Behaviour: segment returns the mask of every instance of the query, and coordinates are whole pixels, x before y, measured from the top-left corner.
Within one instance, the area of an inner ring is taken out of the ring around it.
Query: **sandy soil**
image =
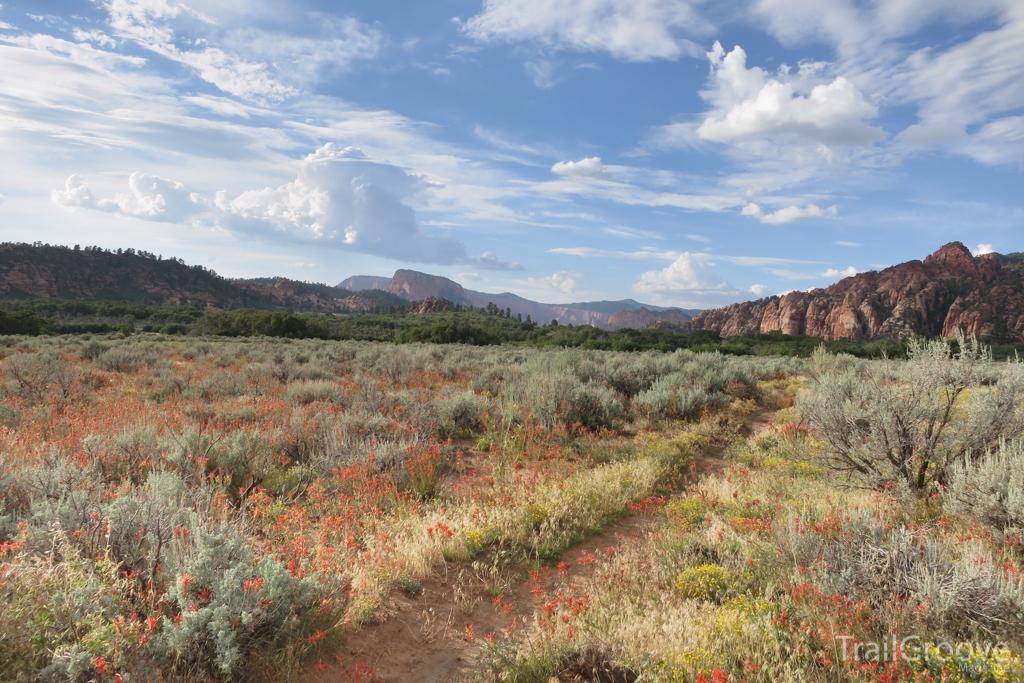
[[[537,598],[530,592],[539,582],[543,588],[556,569],[547,567],[531,577],[527,565],[504,566],[479,561],[446,563],[422,582],[423,592],[412,598],[400,591],[393,592],[378,610],[379,623],[353,628],[343,636],[342,647],[320,660],[321,670],[313,662],[299,679],[303,683],[337,683],[353,681],[391,683],[446,683],[479,669],[484,646],[489,636],[501,640],[506,629],[522,622],[533,614]],[[642,513],[623,518],[588,540],[566,551],[562,559],[569,574],[583,576],[587,571],[580,559],[592,555],[615,552],[615,547],[648,533],[657,517],[654,513]],[[724,445],[713,449],[697,460],[695,479],[722,468]],[[760,410],[745,417],[744,433],[757,433],[767,426],[774,411]]]

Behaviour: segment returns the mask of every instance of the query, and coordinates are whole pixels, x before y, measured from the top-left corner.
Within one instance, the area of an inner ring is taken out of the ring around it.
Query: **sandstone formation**
[[[421,314],[450,311],[455,310],[455,305],[450,301],[446,299],[437,297],[432,297],[421,301],[409,312],[413,314]]]
[[[986,343],[1011,343],[1024,341],[1024,264],[1018,258],[989,254],[975,257],[961,242],[954,242],[944,246],[923,261],[913,261],[847,278],[827,288],[776,296],[699,313],[688,325],[688,329],[716,330],[724,336],[776,332],[792,335],[808,335],[830,340],[918,335],[954,337],[958,328]]]

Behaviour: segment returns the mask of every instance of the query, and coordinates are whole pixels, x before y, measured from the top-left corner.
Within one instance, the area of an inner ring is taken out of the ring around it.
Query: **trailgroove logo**
[[[965,660],[983,659],[988,660],[1011,660],[1014,655],[1007,644],[1002,642],[991,643],[957,642],[959,643],[924,641],[917,635],[911,635],[900,639],[894,634],[891,640],[872,641],[859,639],[851,635],[843,635],[835,636],[835,640],[841,643],[841,661],[879,663],[905,661],[918,662],[933,658],[955,658]]]

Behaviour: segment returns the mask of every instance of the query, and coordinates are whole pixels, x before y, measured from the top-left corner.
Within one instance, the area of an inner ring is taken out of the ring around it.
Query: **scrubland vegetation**
[[[783,355],[808,357],[821,344],[834,353],[844,353],[867,358],[905,358],[907,343],[891,338],[826,341],[812,337],[793,337],[777,333],[724,337],[715,331],[703,330],[684,332],[670,327],[659,328],[604,330],[588,325],[561,325],[547,321],[534,321],[497,308],[469,310],[458,305],[455,310],[420,314],[412,312],[418,302],[406,302],[384,291],[359,292],[359,296],[381,299],[374,312],[339,314],[246,309],[208,310],[198,305],[155,305],[109,301],[30,299],[0,301],[0,335],[99,334],[116,333],[127,335],[150,333],[196,337],[210,335],[243,338],[262,336],[278,338],[407,343],[454,343],[479,346],[504,345],[574,348],[589,350],[634,351],[691,349],[696,352],[716,351],[729,355]],[[1013,356],[1016,351],[1024,351],[1024,345],[995,347],[997,357]]]
[[[1024,366],[991,360],[986,351],[961,339],[955,354],[945,342],[909,343],[909,360],[871,361],[819,351],[810,358],[733,356],[688,351],[625,353],[603,351],[280,339],[186,339],[140,334],[129,338],[9,337],[2,349],[0,419],[0,681],[113,681],[376,680],[372,665],[342,657],[346,641],[386,618],[381,607],[395,593],[416,598],[441,566],[460,567],[486,583],[490,602],[469,607],[505,620],[494,631],[447,634],[478,649],[466,678],[483,681],[1013,681],[1023,677],[1024,591],[1020,575],[1024,523]],[[634,514],[644,529],[603,553],[580,553],[582,541]]]

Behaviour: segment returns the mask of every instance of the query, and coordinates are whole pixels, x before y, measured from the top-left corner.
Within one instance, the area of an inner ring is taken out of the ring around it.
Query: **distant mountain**
[[[510,309],[513,315],[529,316],[539,324],[555,320],[562,324],[587,324],[608,329],[617,329],[621,327],[644,327],[659,320],[676,323],[688,321],[693,313],[679,309],[648,306],[632,300],[613,302],[606,301],[572,304],[546,304],[532,301],[511,293],[487,293],[470,290],[447,278],[400,268],[390,279],[373,276],[353,276],[339,284],[351,288],[369,283],[375,289],[382,289],[412,302],[431,298],[443,298],[455,304],[483,308],[490,302],[502,309]],[[618,313],[640,311],[645,313],[632,316],[622,316]]]
[[[704,309],[679,309],[675,307],[662,307],[649,304],[643,304],[631,299],[623,299],[625,300],[611,301],[583,302],[564,304],[564,306],[570,308],[605,313],[614,313],[625,310],[638,310],[645,307],[648,311],[653,311],[662,312],[672,310],[680,310],[691,317],[699,313]]]
[[[483,308],[490,304],[545,324],[555,319],[560,324],[586,324],[611,329],[622,327],[643,327],[658,321],[676,324],[691,319],[686,311],[645,306],[633,300],[557,305],[535,302],[508,292],[492,294],[470,290],[447,278],[404,269],[396,271],[393,277],[354,276],[335,286],[277,278],[227,279],[204,267],[132,249],[113,251],[92,247],[86,248],[6,243],[0,245],[0,299],[53,298],[88,300],[107,300],[166,305],[191,304],[213,309],[256,308],[344,313],[366,311],[393,306],[405,306],[406,302],[445,299],[453,304]],[[444,304],[435,302],[415,310],[443,310]]]
[[[336,286],[338,288],[353,291],[380,290],[386,290],[391,279],[386,277],[368,276],[353,276],[344,280]]]
[[[831,340],[871,337],[902,337],[914,335],[954,337],[958,328],[986,343],[1017,343],[1024,340],[1024,254],[986,254],[975,257],[961,242],[951,242],[921,261],[916,260],[846,278],[825,289],[791,293],[701,312],[685,328],[715,330],[726,336],[779,331],[791,335],[809,335]]]
[[[287,309],[332,312],[364,311],[405,301],[383,292],[361,295],[343,289],[279,278],[265,278],[250,280],[230,280],[198,265],[189,266],[182,261],[130,249],[116,252],[90,247],[82,249],[59,246],[0,243],[0,299],[51,298],[90,300],[107,300],[168,305],[191,304],[218,309],[241,308]]]
[[[685,323],[691,320],[692,316],[679,309],[668,309],[660,311],[650,310],[645,307],[633,310],[621,310],[611,314],[603,326],[612,329],[627,328],[642,329],[657,323],[669,323],[676,324]]]

